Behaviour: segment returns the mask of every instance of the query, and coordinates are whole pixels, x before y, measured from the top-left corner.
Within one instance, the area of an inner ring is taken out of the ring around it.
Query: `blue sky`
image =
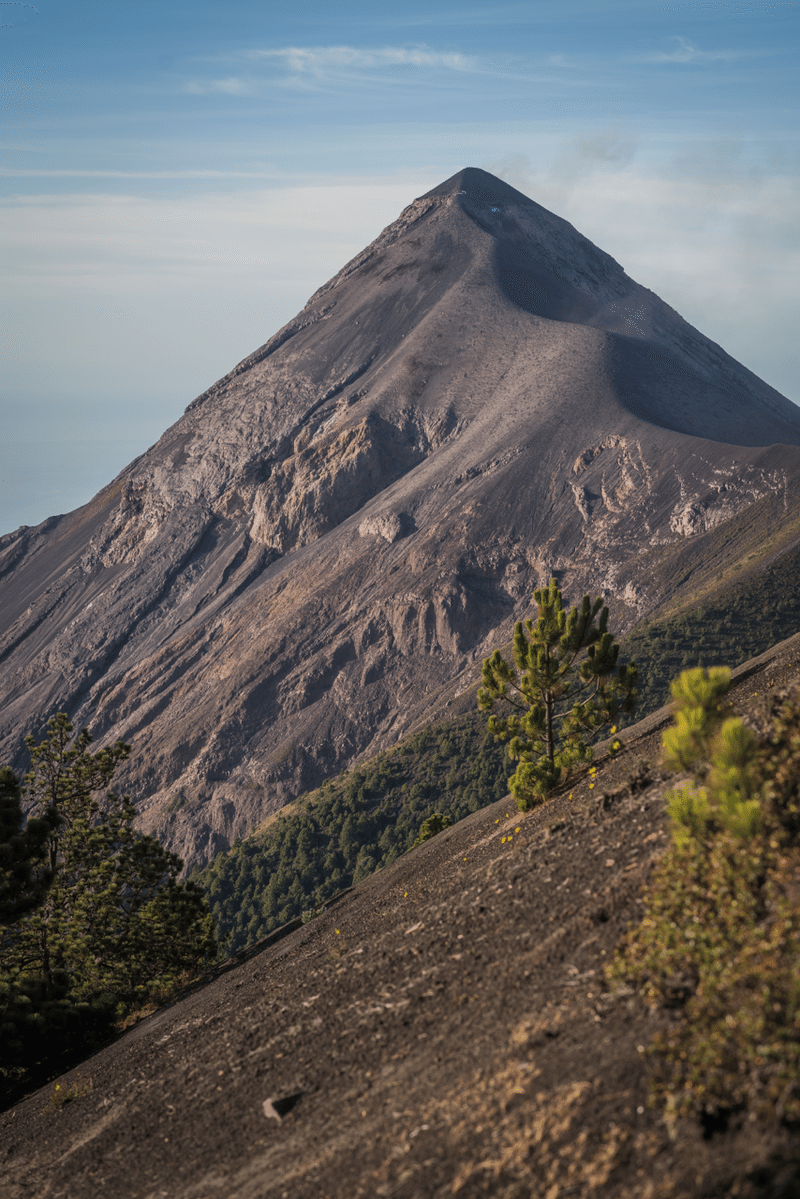
[[[0,196],[3,439],[0,443],[0,534],[82,504],[180,415],[185,405],[296,313],[311,294],[415,197],[468,164],[492,170],[572,223],[727,351],[799,404],[800,90],[797,86],[800,1],[653,4],[653,0],[505,4],[331,3],[109,3],[44,0],[37,4],[0,3],[0,48],[3,60]]]

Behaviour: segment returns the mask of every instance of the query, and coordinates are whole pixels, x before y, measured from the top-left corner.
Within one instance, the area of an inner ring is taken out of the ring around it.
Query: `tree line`
[[[436,814],[452,823],[508,794],[508,759],[503,746],[497,744],[476,712],[425,728],[363,766],[349,771],[300,797],[289,814],[279,814],[264,831],[250,836],[191,877],[205,892],[220,940],[231,954],[304,913],[310,915],[341,890],[345,889],[412,849],[424,823]]]

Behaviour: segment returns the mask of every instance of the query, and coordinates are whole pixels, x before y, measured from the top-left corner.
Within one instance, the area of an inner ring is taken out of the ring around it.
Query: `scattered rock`
[[[295,1107],[302,1097],[302,1092],[297,1092],[279,1097],[272,1097],[265,1099],[262,1106],[265,1117],[269,1119],[275,1119],[280,1123]]]

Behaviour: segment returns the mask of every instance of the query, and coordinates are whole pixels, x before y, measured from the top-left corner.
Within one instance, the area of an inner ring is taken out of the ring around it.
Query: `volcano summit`
[[[532,589],[556,574],[570,603],[587,591],[605,593],[624,629],[712,569],[719,578],[737,547],[718,532],[752,509],[775,558],[789,541],[800,479],[800,411],[691,326],[566,222],[486,172],[468,168],[411,204],[377,239],[315,293],[297,317],[190,405],[181,419],[85,507],[1,538],[0,761],[22,764],[22,737],[59,709],[92,730],[99,745],[119,737],[134,744],[124,786],[138,802],[141,824],[194,865],[204,862],[300,792],[392,741],[469,686],[481,661],[528,611]]]

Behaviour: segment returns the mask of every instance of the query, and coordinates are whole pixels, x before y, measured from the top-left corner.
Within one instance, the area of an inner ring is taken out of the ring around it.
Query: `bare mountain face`
[[[586,591],[606,593],[619,624],[628,628],[709,566],[730,564],[742,515],[752,512],[773,560],[793,533],[800,476],[800,410],[724,353],[567,223],[484,171],[468,168],[418,200],[310,300],[298,317],[194,402],[162,438],[83,508],[1,538],[0,759],[23,767],[22,737],[59,709],[92,730],[99,745],[120,737],[135,747],[123,784],[138,803],[142,824],[193,864],[202,863],[301,791],[392,741],[471,683],[477,665],[529,610],[531,590],[555,574],[573,603]]]

